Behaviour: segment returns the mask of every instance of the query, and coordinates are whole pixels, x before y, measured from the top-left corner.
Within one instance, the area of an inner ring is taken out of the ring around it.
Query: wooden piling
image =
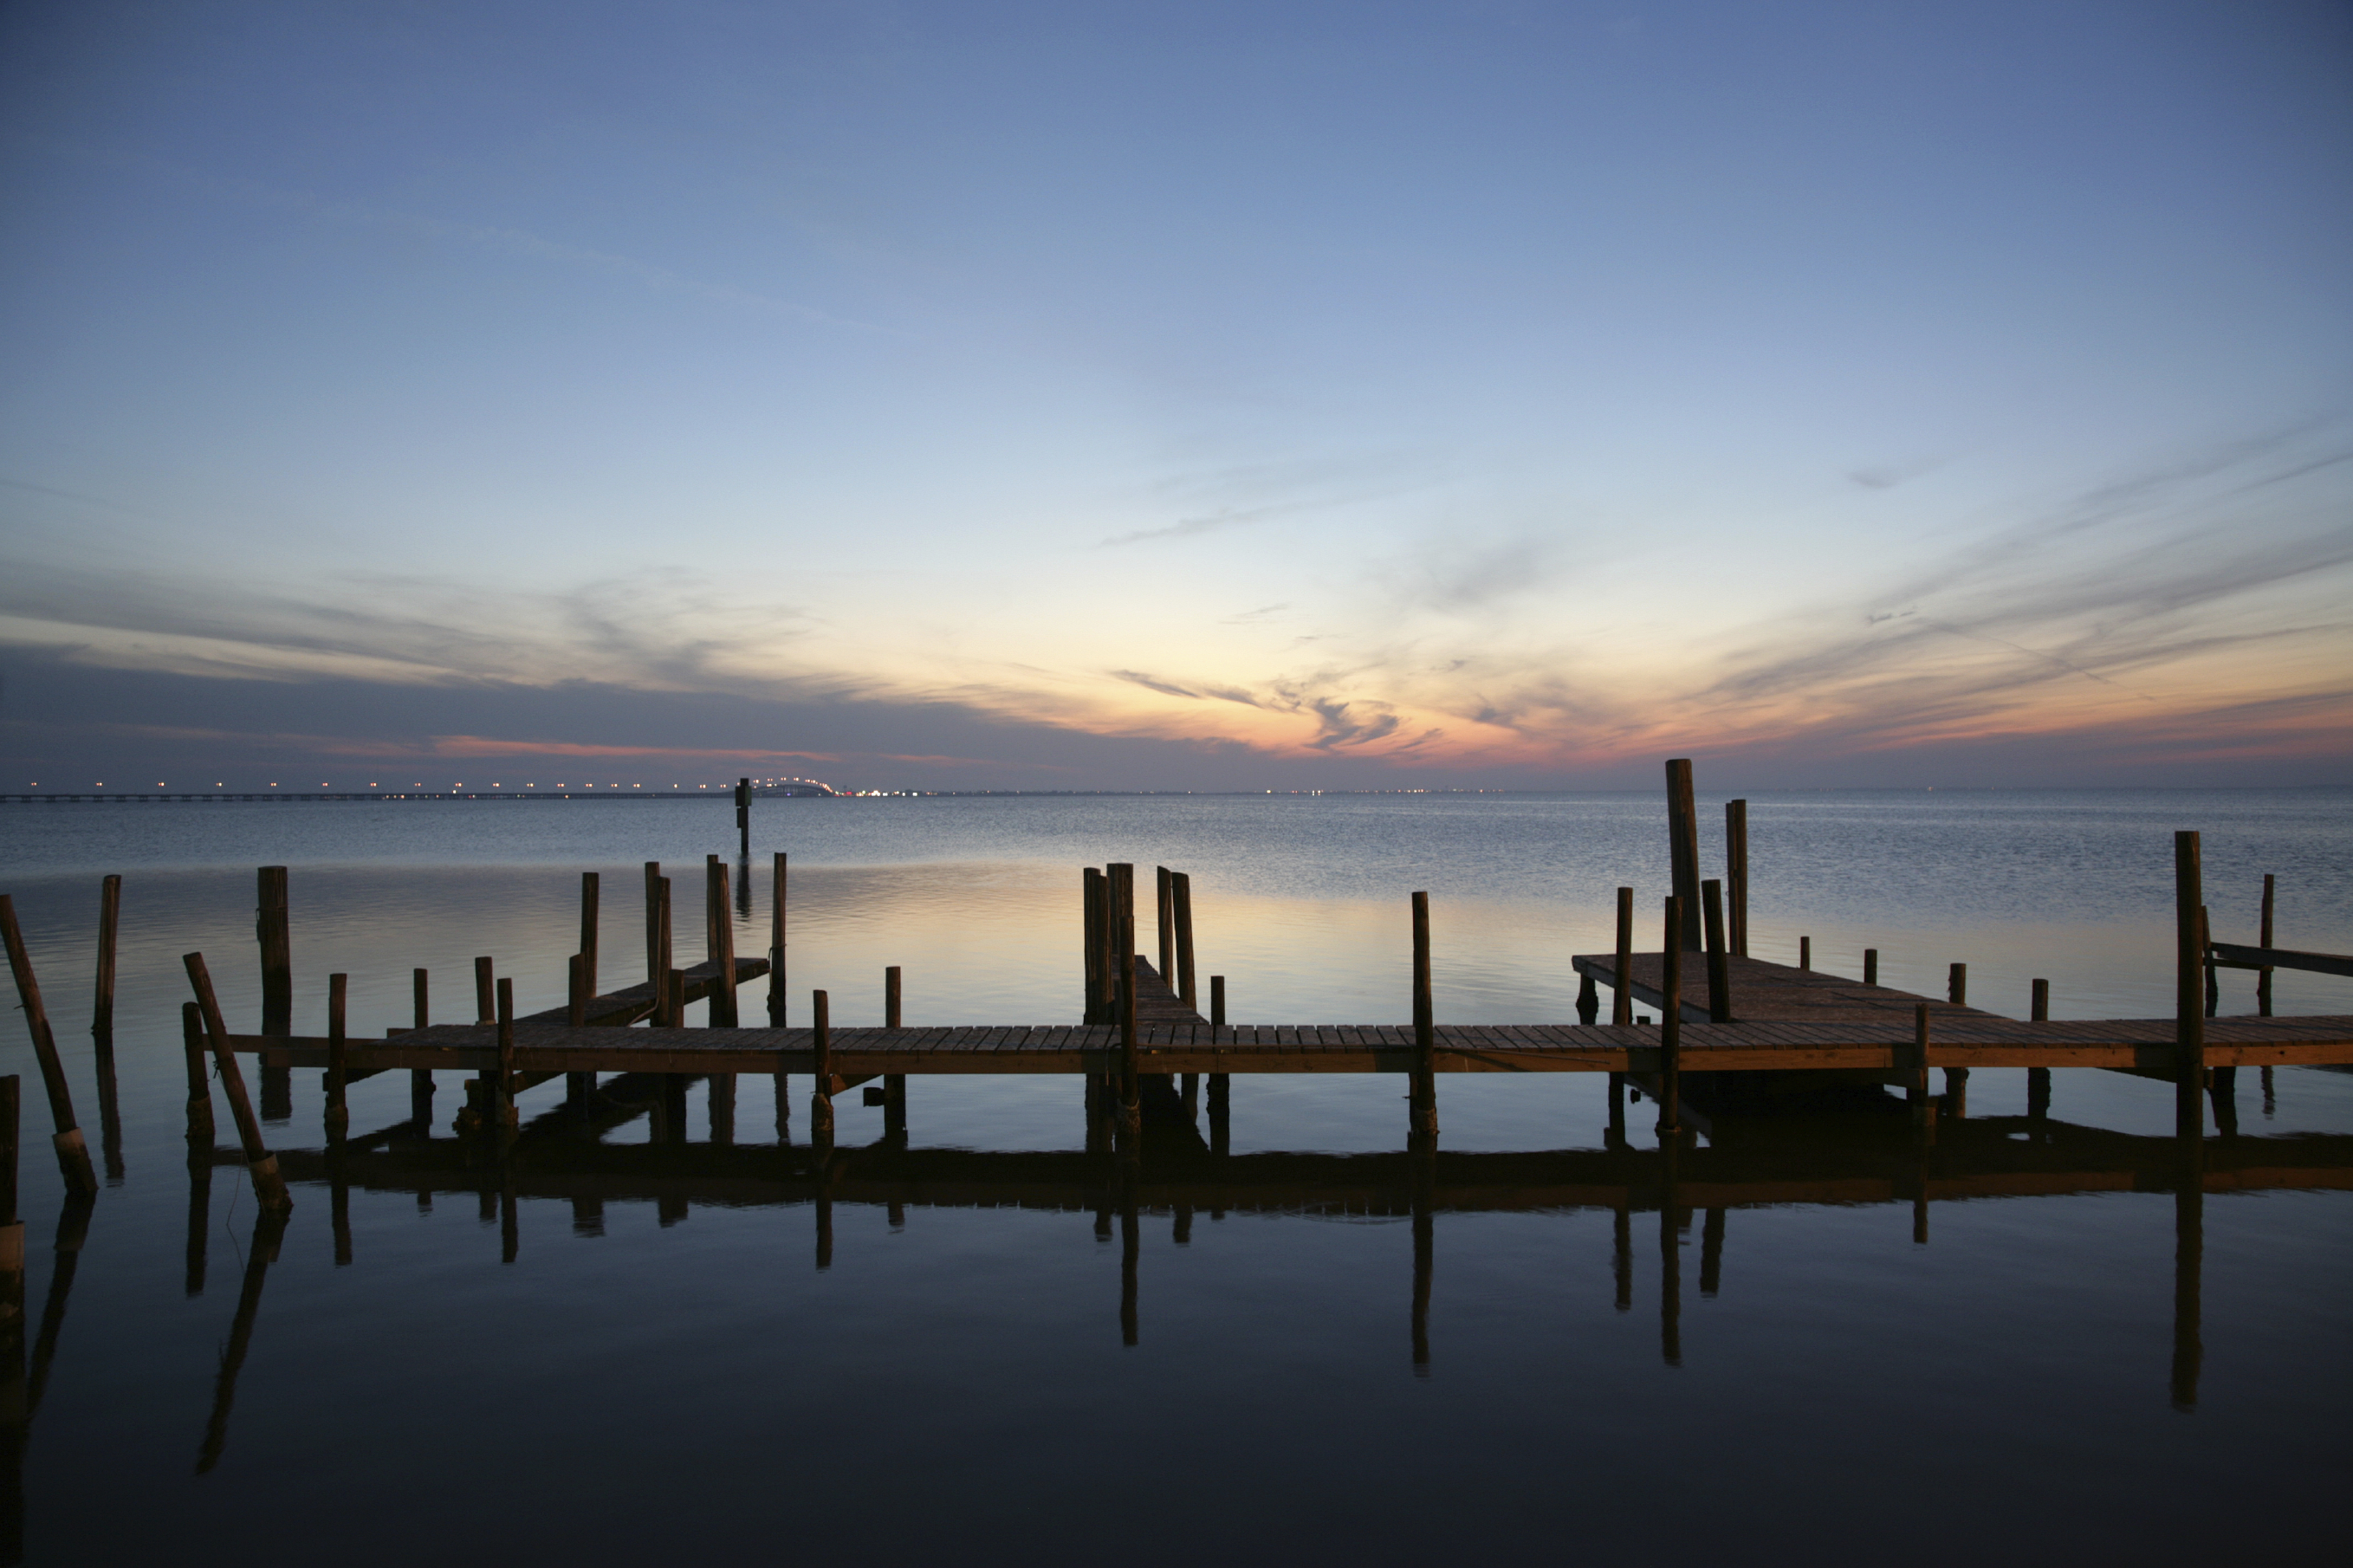
[[[826,990],[812,991],[812,1045],[814,1084],[810,1105],[810,1128],[812,1143],[821,1157],[830,1153],[834,1138],[833,1077],[830,1055],[829,1001]]]
[[[2200,915],[2201,934],[2200,941],[2200,952],[2204,960],[2203,995],[2203,1011],[2206,1017],[2215,1017],[2219,1009],[2219,979],[2211,940],[2211,911],[2201,905]]]
[[[259,868],[258,875],[257,935],[260,951],[263,1004],[261,1034],[285,1036],[291,1034],[292,988],[288,871],[284,866]]]
[[[1695,951],[1702,947],[1697,831],[1692,761],[1674,758],[1665,763],[1671,854],[1671,889],[1678,903],[1683,923],[1668,946]]]
[[[1229,1074],[1214,1071],[1208,1076],[1208,1110],[1210,1122],[1213,1152],[1223,1152],[1229,1125]],[[1213,974],[1210,978],[1210,1039],[1214,1047],[1227,1023],[1225,976]]]
[[[770,1027],[786,1027],[786,943],[787,859],[785,852],[774,853],[769,960],[768,1016]],[[784,1086],[780,1073],[778,1087],[781,1106]]]
[[[1810,952],[1810,936],[1801,936],[1799,940],[1799,959],[1798,967],[1803,972],[1811,972]]]
[[[474,959],[474,974],[477,1011],[476,1023],[480,1026],[491,1026],[496,1022],[496,1000],[493,957],[483,955]]]
[[[266,1209],[291,1209],[292,1202],[274,1159],[267,1149],[237,1063],[202,952],[184,954],[184,965],[191,982],[214,1058],[215,1068],[230,1107],[258,1202]]]
[[[326,1132],[331,1142],[339,1141],[349,1123],[347,1099],[347,973],[336,973],[329,975],[328,1064],[324,1079]]]
[[[1172,873],[1172,892],[1176,928],[1176,986],[1179,998],[1187,1008],[1198,1012],[1198,999],[1196,977],[1196,958],[1189,873]]]
[[[102,879],[91,1034],[100,1050],[111,1057],[117,959],[118,931],[122,878],[110,874]]]
[[[576,953],[568,958],[566,1017],[567,1026],[575,1028],[586,1026],[589,993],[586,982],[586,954]]]
[[[1957,1121],[1967,1117],[1967,1089],[1970,1070],[1964,1067],[1952,1066],[1945,1068],[1946,1090],[1942,1110]],[[1948,1002],[1955,1006],[1967,1005],[1967,964],[1958,963],[1950,964],[1948,973]]]
[[[1905,1095],[1916,1124],[1928,1136],[1933,1136],[1936,1108],[1930,1092],[1931,1005],[1926,1002],[1915,1005],[1914,1049]]]
[[[1434,1079],[1435,1047],[1434,1005],[1432,991],[1429,902],[1427,891],[1414,891],[1411,896],[1411,938],[1412,945],[1411,1003],[1416,1052],[1409,1089],[1409,1134],[1413,1140],[1432,1140],[1438,1132]]]
[[[194,1002],[182,1004],[183,1045],[187,1080],[186,1138],[193,1151],[199,1146],[208,1155],[216,1134],[209,1088],[209,1074],[205,1058],[205,1040],[200,1010]]]
[[[1109,867],[1115,927],[1114,957],[1117,967],[1120,1043],[1120,1068],[1117,1089],[1117,1135],[1121,1155],[1131,1160],[1141,1156],[1140,1074],[1140,1046],[1134,960],[1135,933],[1133,866],[1122,863]]]
[[[645,900],[645,943],[647,983],[658,991],[669,968],[661,952],[660,920],[661,889],[663,885],[659,861],[648,861],[643,864]]]
[[[2201,1138],[2203,1131],[2204,1047],[2202,894],[2200,835],[2192,830],[2175,834],[2175,857],[2177,907],[2176,1088],[2177,1135],[2186,1140]]]
[[[497,982],[497,1072],[492,1103],[496,1130],[503,1135],[512,1133],[518,1129],[519,1120],[515,1100],[517,1074],[513,1030],[514,1012],[512,978],[501,978]]]
[[[1686,923],[1681,899],[1670,895],[1663,906],[1662,996],[1657,1098],[1659,1109],[1658,1135],[1663,1145],[1680,1136],[1680,1042],[1683,950],[1680,938]]]
[[[2274,947],[2274,874],[2264,874],[2259,927],[2259,945],[2267,950]],[[2258,1016],[2273,1016],[2273,967],[2264,966],[2258,970],[2257,985]]]
[[[2031,1119],[2042,1120],[2047,1117],[2051,1095],[2051,1070],[2047,1068],[2029,1068],[2028,1072],[2028,1114]],[[2031,981],[2030,1019],[2035,1022],[2048,1021],[2050,987],[2048,979],[2037,978]]]
[[[1745,957],[1748,952],[1748,868],[1746,799],[1736,799],[1726,803],[1726,847],[1727,866],[1726,887],[1729,952]]]
[[[55,1129],[52,1142],[69,1192],[95,1194],[99,1184],[85,1142],[76,1120],[68,1081],[10,896],[0,893],[0,933],[44,1081]]]
[[[582,873],[580,928],[578,949],[583,967],[583,987],[586,997],[593,998],[597,994],[600,914],[600,874],[596,872]]]
[[[1172,873],[1163,865],[1155,868],[1155,888],[1158,941],[1158,973],[1164,984],[1171,984],[1175,977],[1176,952],[1175,908]]]
[[[1620,887],[1617,890],[1617,931],[1612,976],[1613,994],[1610,1021],[1613,1026],[1632,1026],[1634,1002],[1630,972],[1635,913],[1635,895],[1632,887]]]
[[[435,1086],[433,1071],[428,1068],[411,1069],[411,1121],[419,1137],[429,1137]],[[413,1002],[413,1027],[422,1030],[429,1026],[428,992],[428,971],[423,967],[412,971]]]
[[[1729,1023],[1733,1018],[1722,885],[1715,880],[1703,881],[1704,920],[1709,993],[1709,1016],[1712,1023]]]
[[[1103,984],[1103,874],[1092,866],[1082,868],[1082,948],[1083,990],[1082,1022],[1091,1026],[1102,1023],[1104,1002]]]
[[[884,1130],[886,1137],[904,1137],[906,1131],[906,1074],[890,1074],[883,1077],[884,1106]],[[884,1026],[895,1030],[902,1028],[902,971],[901,965],[887,966],[884,973]]]
[[[715,858],[708,863],[709,894],[712,906],[709,956],[718,967],[718,979],[711,996],[707,1023],[713,1027],[736,1027],[740,1022],[735,984],[733,908],[729,867]]]
[[[739,855],[747,862],[750,855],[750,811],[752,797],[751,781],[747,778],[740,778],[735,787],[735,806],[736,823],[739,833]]]
[[[655,952],[659,967],[655,978],[657,1004],[655,1021],[665,1026],[683,1027],[682,999],[670,983],[670,977],[678,973],[674,963],[672,912],[670,879],[665,877],[655,879]],[[681,1004],[674,1016],[671,1005],[674,999]]]
[[[1864,950],[1862,983],[1867,985],[1876,986],[1879,983],[1879,950],[1873,948]]]
[[[1956,963],[1949,965],[1947,992],[1949,1004],[1957,1006],[1967,1005],[1967,967],[1965,963]]]

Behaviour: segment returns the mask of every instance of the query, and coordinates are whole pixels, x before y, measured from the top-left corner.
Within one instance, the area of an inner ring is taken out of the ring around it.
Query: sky
[[[1672,754],[1721,787],[2353,784],[2353,6],[2250,0],[1342,4],[275,4],[13,0],[0,28],[0,789],[696,783],[786,774],[856,788],[1204,789],[1649,786]]]

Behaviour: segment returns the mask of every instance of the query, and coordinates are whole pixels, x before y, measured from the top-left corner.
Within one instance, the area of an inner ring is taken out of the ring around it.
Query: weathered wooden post
[[[1176,967],[1176,985],[1180,1000],[1187,1008],[1198,1012],[1198,996],[1196,977],[1196,961],[1189,873],[1172,873],[1172,894],[1175,915]]]
[[[500,978],[496,993],[497,1066],[492,1106],[495,1129],[503,1136],[512,1134],[518,1130],[518,1114],[515,1102],[517,1073],[513,1031],[514,1013],[512,978]]]
[[[2174,835],[2177,901],[2177,953],[2176,1088],[2177,1135],[2185,1140],[2200,1139],[2203,1133],[2204,1062],[2203,952],[2200,917],[2203,907],[2200,834],[2183,830]]]
[[[2235,1101],[2235,1065],[2213,1065],[2205,1073],[2208,1093],[2212,1106],[2217,1132],[2225,1139],[2236,1138],[2238,1127]],[[2201,905],[2199,917],[2199,944],[2206,958],[2205,1016],[2214,1016],[2218,1004],[2216,973],[2213,960],[2209,911]]]
[[[1657,1089],[1659,1110],[1657,1131],[1662,1148],[1680,1136],[1680,1044],[1683,952],[1681,936],[1686,921],[1681,900],[1672,895],[1664,900],[1662,941],[1662,1000]]]
[[[1810,936],[1800,936],[1799,942],[1799,958],[1798,966],[1801,971],[1811,972],[1810,953]]]
[[[1222,1071],[1208,1074],[1208,1109],[1212,1152],[1221,1154],[1227,1152],[1229,1136],[1229,1075]],[[1210,1039],[1214,1047],[1222,1038],[1227,1021],[1227,1007],[1225,976],[1213,974],[1210,978]]]
[[[810,1107],[811,1142],[821,1161],[831,1153],[835,1133],[828,995],[825,990],[812,992],[812,1043],[814,1083]]]
[[[418,1137],[429,1137],[435,1086],[433,1070],[427,1068],[413,1068],[410,1075],[411,1093],[411,1120]],[[428,972],[422,967],[413,969],[413,1028],[422,1030],[428,1026]]]
[[[339,973],[329,974],[328,1066],[325,1075],[325,1131],[330,1142],[340,1142],[350,1123],[347,1101],[347,974]]]
[[[885,1136],[903,1138],[906,1132],[906,1076],[902,1074],[887,1074],[883,1076]],[[895,1031],[902,1028],[902,972],[901,966],[893,965],[885,969],[884,1001],[885,1028]]]
[[[2274,944],[2274,874],[2265,874],[2260,912],[2259,944],[2268,951]],[[2258,1016],[2271,1017],[2273,1006],[2273,968],[2267,965],[2259,969],[2257,982]]]
[[[1416,890],[1411,896],[1411,1007],[1415,1041],[1415,1054],[1409,1083],[1409,1142],[1434,1140],[1439,1131],[1435,1101],[1434,1067],[1436,1051],[1428,892]]]
[[[475,997],[477,1005],[476,1025],[485,1026],[493,1025],[496,1021],[495,976],[493,957],[482,954],[474,960]]]
[[[662,877],[659,861],[646,861],[643,866],[645,899],[645,944],[647,981],[658,997],[668,968],[662,954],[660,936]]]
[[[1955,1006],[1967,1005],[1967,964],[1958,963],[1948,965],[1948,1002]]]
[[[750,811],[752,797],[751,780],[740,777],[735,787],[735,806],[736,823],[739,832],[739,855],[748,861],[750,851]]]
[[[2052,1090],[2051,1069],[2047,1068],[2030,1068],[2028,1071],[2028,1114],[2031,1120],[2047,1120]],[[2040,1022],[2048,1020],[2050,990],[2048,979],[2037,978],[2031,982],[2030,1021]]]
[[[1120,1067],[1117,1089],[1117,1131],[1121,1155],[1132,1159],[1141,1157],[1140,1072],[1140,1047],[1135,983],[1134,870],[1132,864],[1114,863],[1108,868],[1115,923],[1114,958],[1117,967],[1120,1043]]]
[[[578,949],[582,961],[585,998],[592,1002],[598,994],[600,903],[600,874],[596,872],[582,873],[580,931]]]
[[[120,908],[122,878],[118,874],[102,878],[91,1034],[100,1050],[111,1058]]]
[[[683,996],[674,979],[680,973],[674,964],[671,881],[666,877],[657,879],[655,889],[655,952],[658,966],[655,978],[657,1004],[654,1020],[665,1026],[683,1026]]]
[[[1746,799],[1735,799],[1726,803],[1727,907],[1729,952],[1745,957],[1748,952],[1748,867]]]
[[[1614,1026],[1630,1026],[1633,1021],[1634,1000],[1630,973],[1635,914],[1635,895],[1632,887],[1621,887],[1617,889],[1617,928],[1613,971],[1613,994],[1610,1023]]]
[[[262,974],[262,1035],[286,1036],[291,1032],[291,993],[290,937],[287,869],[282,866],[258,868],[257,931]],[[291,1118],[291,1068],[271,1065],[265,1057],[259,1063],[260,1113],[265,1121],[282,1121]]]
[[[1968,1068],[1948,1066],[1945,1069],[1946,1090],[1943,1112],[1957,1120],[1967,1117],[1967,1090],[1969,1075]],[[1948,1002],[1955,1006],[1967,1005],[1967,964],[1955,962],[1948,968]]]
[[[770,1027],[786,1027],[786,941],[787,857],[784,852],[776,852],[773,857],[769,961],[768,1020]]]
[[[707,863],[709,913],[709,956],[718,971],[706,1020],[708,1027],[738,1027],[739,1016],[735,980],[732,898],[729,867],[714,857]]]
[[[1092,867],[1082,868],[1082,963],[1084,969],[1082,1023],[1095,1026],[1103,1021],[1104,1000],[1102,992],[1103,900],[1104,896],[1102,873]]]
[[[100,1185],[72,1107],[69,1085],[10,896],[0,893],[0,932],[49,1101],[54,1129],[53,1144],[69,1191],[93,1194]]]
[[[1863,951],[1863,984],[1876,986],[1879,983],[1879,950],[1873,948]]]
[[[1711,1023],[1727,1023],[1733,1018],[1722,884],[1712,879],[1702,883],[1709,997],[1709,1016]]]
[[[1155,868],[1155,888],[1158,941],[1157,972],[1163,984],[1174,990],[1176,954],[1175,913],[1172,873],[1163,865]]]
[[[208,1158],[216,1132],[209,1089],[209,1075],[205,1059],[205,1044],[200,1009],[194,1002],[182,1004],[183,1042],[188,1092],[186,1106],[187,1127],[186,1135],[193,1155],[199,1146]]]
[[[589,1004],[594,998],[594,956],[588,952],[572,954],[568,961],[566,1024],[571,1028],[586,1027]],[[585,1118],[591,1108],[596,1076],[595,1072],[572,1070],[565,1073],[566,1106],[578,1117]]]
[[[215,1067],[230,1106],[258,1201],[264,1209],[291,1209],[291,1200],[273,1157],[266,1148],[220,1012],[202,952],[190,952],[183,956],[215,1058]]]
[[[1698,847],[1692,761],[1674,758],[1665,763],[1670,835],[1672,892],[1678,900],[1683,923],[1668,946],[1697,951],[1701,946]]]
[[[1936,1105],[1930,1093],[1931,1015],[1929,1003],[1919,1003],[1915,1007],[1915,1038],[1910,1079],[1907,1085],[1906,1098],[1911,1107],[1915,1123],[1925,1138],[1933,1139],[1936,1114]]]
[[[2205,1016],[2214,1017],[2219,1010],[2219,977],[2211,941],[2211,911],[2201,905],[2200,914],[2201,928],[2200,949],[2204,958],[2204,987],[2203,1008]]]

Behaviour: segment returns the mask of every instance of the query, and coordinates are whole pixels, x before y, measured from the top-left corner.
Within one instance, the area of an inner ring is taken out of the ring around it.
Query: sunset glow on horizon
[[[2181,5],[1418,7],[1101,7],[24,5],[0,21],[0,172],[14,222],[0,264],[0,768],[26,778],[321,775],[339,766],[611,767],[627,782],[811,772],[845,787],[1195,788],[1646,785],[1670,753],[1738,785],[2341,784],[2353,773],[2353,25],[2340,6]]]

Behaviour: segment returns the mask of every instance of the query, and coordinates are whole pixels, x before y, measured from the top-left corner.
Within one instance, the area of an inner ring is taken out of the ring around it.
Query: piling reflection
[[[216,1468],[227,1448],[237,1380],[250,1348],[269,1269],[276,1260],[291,1214],[288,1210],[266,1206],[259,1211],[251,1236],[239,1297],[227,1342],[222,1351],[216,1376],[214,1397],[195,1467],[196,1475],[207,1474]]]

